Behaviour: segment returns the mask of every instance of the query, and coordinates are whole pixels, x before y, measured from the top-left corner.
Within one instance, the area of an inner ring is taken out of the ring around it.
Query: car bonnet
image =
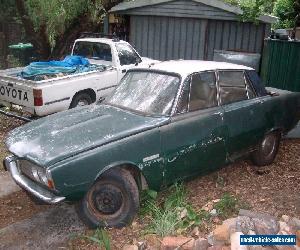
[[[106,105],[92,105],[59,113],[34,121],[16,129],[9,133],[6,144],[9,151],[18,157],[27,159],[39,165],[47,167],[59,161],[88,150],[129,136],[158,126],[168,121],[168,117],[152,117],[135,114],[118,108]]]

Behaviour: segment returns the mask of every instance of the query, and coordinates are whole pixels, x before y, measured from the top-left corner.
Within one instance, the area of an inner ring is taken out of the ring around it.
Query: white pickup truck
[[[118,39],[96,38],[84,38],[75,40],[72,51],[72,55],[78,55],[87,58],[91,64],[99,65],[98,68],[88,72],[63,75],[59,74],[54,77],[49,78],[29,80],[19,76],[24,68],[16,68],[0,71],[0,105],[9,107],[12,105],[20,105],[24,111],[36,116],[43,116],[62,111],[79,106],[87,105],[95,102],[103,98],[114,89],[128,69],[132,68],[138,65],[147,65],[154,64],[156,61],[146,58],[142,58],[129,43]]]

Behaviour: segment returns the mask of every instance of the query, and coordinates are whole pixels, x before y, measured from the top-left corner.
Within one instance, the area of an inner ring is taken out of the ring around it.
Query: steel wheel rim
[[[108,183],[101,185],[96,185],[93,189],[88,195],[88,203],[89,207],[93,213],[98,219],[103,220],[108,220],[113,218],[117,216],[121,213],[122,209],[124,206],[124,197],[122,191],[117,187]]]
[[[277,139],[275,135],[271,134],[265,137],[262,143],[262,152],[265,157],[269,157],[273,154],[276,149],[276,144]]]
[[[88,101],[84,99],[80,100],[79,100],[76,107],[80,107],[89,105]]]

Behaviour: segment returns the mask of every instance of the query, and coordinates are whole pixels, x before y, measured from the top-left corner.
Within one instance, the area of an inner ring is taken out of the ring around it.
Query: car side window
[[[215,73],[213,72],[203,72],[201,73],[193,74],[191,80],[190,94],[189,105],[189,112],[217,106],[217,93],[216,84]]]
[[[129,65],[139,63],[141,62],[141,59],[137,53],[128,45],[124,43],[119,43],[117,44],[116,45],[116,49],[117,49],[120,62],[120,63],[121,66],[125,65]]]
[[[177,113],[182,113],[195,111],[217,106],[218,105],[217,100],[217,94],[215,74],[214,72],[202,72],[200,73],[194,74],[187,79],[184,84],[183,90],[178,104]]]
[[[224,104],[228,104],[248,99],[247,90],[243,71],[219,71],[219,80],[220,92],[221,102],[224,106]]]

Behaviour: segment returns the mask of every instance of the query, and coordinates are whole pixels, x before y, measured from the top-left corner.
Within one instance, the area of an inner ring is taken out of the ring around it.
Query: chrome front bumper
[[[22,188],[29,192],[44,202],[50,204],[55,204],[65,200],[65,197],[60,197],[55,195],[46,189],[43,188],[39,185],[20,173],[17,164],[17,159],[13,156],[9,156],[4,159],[3,164],[5,169],[10,172],[12,177],[17,184]]]

